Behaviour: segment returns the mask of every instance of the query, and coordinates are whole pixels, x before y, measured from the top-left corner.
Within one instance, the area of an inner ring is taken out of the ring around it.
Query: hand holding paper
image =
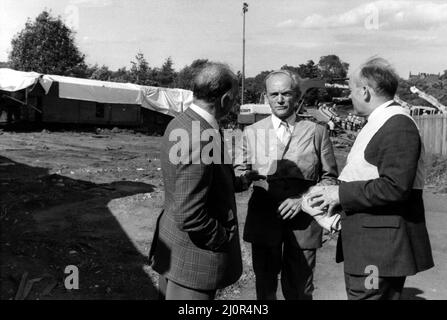
[[[316,220],[318,224],[326,230],[333,232],[341,230],[340,218],[340,214],[334,213],[334,208],[339,204],[338,197],[338,186],[316,186],[311,189],[309,193],[303,196],[301,207],[303,211],[311,215]],[[327,212],[325,208],[329,208]]]

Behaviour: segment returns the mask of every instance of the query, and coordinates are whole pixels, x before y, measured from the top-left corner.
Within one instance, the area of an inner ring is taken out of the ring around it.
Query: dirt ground
[[[4,131],[0,130],[0,219],[1,225],[0,260],[0,299],[157,299],[157,276],[148,265],[147,257],[153,234],[155,222],[163,203],[163,189],[159,157],[160,138],[126,130],[68,131],[51,132],[47,130],[28,132]],[[435,258],[436,267],[409,279],[406,285],[405,297],[409,299],[447,299],[447,194],[435,194],[445,190],[440,187],[445,180],[427,187],[426,198],[427,220]],[[324,246],[318,253],[315,280],[315,299],[345,299],[342,265],[334,262],[336,238],[326,237]],[[239,282],[219,293],[218,299],[254,299],[254,276],[252,271],[250,249],[247,243],[242,242],[244,272]],[[77,266],[79,271],[79,290],[67,290],[63,284],[67,276],[64,272],[68,265]],[[238,211],[241,231],[243,228],[249,191],[237,195]],[[348,139],[342,138],[335,141],[337,159],[342,167],[349,147]]]

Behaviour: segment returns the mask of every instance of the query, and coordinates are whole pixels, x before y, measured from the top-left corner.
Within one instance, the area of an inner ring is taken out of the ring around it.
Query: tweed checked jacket
[[[327,128],[314,122],[297,118],[289,143],[285,145],[278,139],[270,116],[252,125],[245,128],[241,143],[237,151],[234,169],[237,177],[241,175],[248,170],[258,170],[260,174],[266,175],[268,180],[261,182],[254,182],[253,192],[249,200],[246,221],[244,229],[244,240],[252,243],[273,246],[282,242],[284,231],[292,230],[299,245],[303,249],[314,249],[322,246],[322,229],[310,215],[300,211],[292,220],[283,221],[277,211],[280,204],[287,198],[296,196],[300,197],[312,186],[317,184],[324,185],[336,184],[338,175],[337,166]],[[267,158],[263,159],[264,154]]]
[[[186,287],[199,290],[213,290],[225,287],[237,281],[242,273],[242,265],[235,197],[235,178],[232,165],[215,163],[206,164],[199,158],[203,149],[212,139],[198,143],[192,142],[193,134],[192,123],[200,124],[200,134],[205,130],[213,128],[192,109],[188,109],[169,123],[162,141],[161,160],[164,181],[165,195],[164,210],[159,216],[150,254],[153,269],[170,280]],[[190,142],[188,155],[192,163],[182,164],[174,164],[170,161],[169,154],[172,147],[177,143],[177,138],[170,142],[169,136],[180,130],[187,133]]]

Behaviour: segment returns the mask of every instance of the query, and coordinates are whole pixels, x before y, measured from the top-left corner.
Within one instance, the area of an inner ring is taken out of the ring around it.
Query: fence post
[[[442,144],[442,148],[441,152],[443,156],[447,156],[447,114],[444,114],[442,118],[442,138],[441,136]]]

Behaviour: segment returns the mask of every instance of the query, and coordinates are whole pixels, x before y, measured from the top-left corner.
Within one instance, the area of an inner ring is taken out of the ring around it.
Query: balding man
[[[238,91],[237,77],[226,65],[217,63],[207,63],[196,75],[193,84],[194,102],[188,109],[170,122],[162,139],[161,160],[165,192],[164,210],[158,220],[150,255],[152,262],[152,268],[160,274],[159,286],[162,298],[178,300],[206,300],[213,299],[217,289],[225,287],[237,281],[242,273],[242,266],[235,198],[234,194],[241,184],[248,185],[247,175],[241,179],[235,179],[231,162],[225,161],[223,141],[219,131],[217,120],[225,116],[233,107]],[[186,151],[179,160],[178,153],[185,152],[186,147]]]
[[[359,133],[348,156],[346,165],[339,178],[340,184],[313,195],[315,205],[319,204],[319,209],[329,206],[329,213],[340,204],[344,212],[341,221],[342,228],[337,247],[337,261],[344,261],[345,280],[348,299],[399,299],[407,276],[429,269],[434,265],[425,219],[422,194],[424,182],[423,151],[422,141],[415,123],[403,107],[393,101],[398,85],[398,76],[386,60],[374,57],[362,65],[350,77],[351,97],[356,115],[368,118],[368,122]]]
[[[272,115],[244,129],[243,141],[237,154],[235,170],[237,176],[244,174],[248,170],[255,169],[261,174],[267,176],[266,180],[255,182],[253,186],[253,192],[250,198],[244,232],[244,240],[252,243],[252,251],[253,267],[256,278],[256,289],[257,299],[264,300],[277,299],[278,276],[281,272],[281,284],[283,294],[286,300],[312,299],[313,288],[313,273],[316,261],[316,249],[322,246],[322,230],[312,217],[301,211],[301,198],[314,184],[329,185],[335,183],[338,173],[335,159],[327,128],[322,125],[300,118],[297,108],[301,94],[299,77],[291,71],[279,70],[269,74],[265,79],[266,96],[271,108]]]

